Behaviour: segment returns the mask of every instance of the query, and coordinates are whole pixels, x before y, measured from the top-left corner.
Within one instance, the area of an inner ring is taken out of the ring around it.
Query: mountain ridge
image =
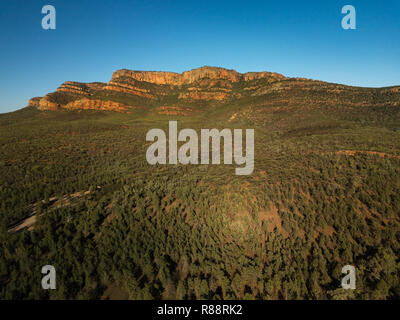
[[[325,91],[328,102],[331,94],[338,95],[348,92],[358,94],[364,98],[367,91],[372,96],[386,94],[395,98],[390,104],[399,105],[396,101],[400,99],[400,87],[374,88],[366,88],[350,86],[303,78],[290,78],[278,73],[265,71],[240,73],[235,70],[218,67],[204,66],[180,73],[160,71],[141,71],[122,69],[114,71],[111,78],[107,83],[97,82],[85,83],[73,81],[67,81],[61,84],[54,92],[47,94],[43,97],[34,97],[28,101],[28,106],[33,106],[40,110],[73,110],[82,109],[105,110],[125,112],[132,106],[139,104],[157,103],[161,105],[179,103],[207,102],[214,103],[223,101],[236,100],[247,97],[261,96],[274,92],[281,92],[283,97],[288,91],[296,89],[308,92]],[[376,98],[371,97],[370,102]]]

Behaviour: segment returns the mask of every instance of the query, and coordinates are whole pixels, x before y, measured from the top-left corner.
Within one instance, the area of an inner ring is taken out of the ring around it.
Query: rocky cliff
[[[238,82],[242,80],[247,81],[264,78],[281,79],[285,77],[277,73],[263,72],[250,72],[243,74],[239,73],[236,71],[223,68],[206,66],[195,69],[181,73],[144,71],[135,71],[123,69],[121,70],[115,71],[112,77],[112,81],[117,81],[122,78],[125,79],[129,79],[139,81],[143,81],[156,84],[180,86],[187,84],[192,84],[203,79],[226,80],[233,82]]]
[[[181,73],[152,71],[136,71],[124,69],[115,71],[109,83],[84,83],[69,81],[65,82],[54,92],[41,97],[36,97],[29,100],[28,105],[43,110],[73,110],[86,109],[128,112],[130,108],[138,106],[146,107],[151,106],[182,105],[189,106],[200,102],[217,104],[221,101],[235,100],[247,97],[265,96],[273,94],[279,94],[281,100],[293,103],[303,103],[306,96],[319,96],[319,103],[330,105],[346,99],[346,104],[369,105],[398,105],[399,87],[365,90],[361,88],[352,87],[300,78],[287,78],[280,74],[268,72],[256,72],[240,73],[236,71],[222,68],[206,66]]]
[[[219,101],[234,98],[240,98],[241,94],[234,91],[234,85],[242,82],[246,83],[261,79],[268,83],[286,79],[281,74],[266,72],[251,72],[242,74],[236,71],[222,68],[206,66],[181,73],[150,71],[136,71],[124,69],[115,71],[109,83],[83,83],[71,81],[66,81],[54,92],[42,97],[36,97],[29,100],[28,106],[36,107],[41,110],[86,109],[91,109],[121,111],[126,111],[130,106],[114,101],[123,96],[126,100],[137,98],[152,100],[170,96],[175,97],[179,100],[202,101]]]

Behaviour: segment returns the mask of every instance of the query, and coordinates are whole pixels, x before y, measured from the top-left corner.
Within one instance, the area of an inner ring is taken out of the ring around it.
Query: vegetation
[[[39,111],[32,107],[0,116],[0,299],[100,299],[118,294],[133,299],[398,299],[400,295],[400,114],[391,94],[370,89],[348,89],[343,93],[330,93],[318,82],[310,91],[292,86],[283,93],[272,91],[235,100],[187,104],[195,111],[189,116],[170,116],[157,113],[157,107],[178,98],[169,97],[146,104],[146,108],[133,109],[129,114],[89,111],[65,112]],[[150,166],[146,161],[146,132],[152,128],[167,128],[169,119],[178,119],[178,128],[255,128],[255,170],[251,176],[234,176],[235,165],[178,165]],[[41,289],[41,267],[48,264],[55,266],[57,273],[57,291]],[[342,266],[355,265],[357,273],[357,290],[340,289]],[[32,229],[10,233],[10,228],[33,213],[37,219]],[[245,90],[239,82],[234,89],[239,93]],[[126,104],[128,97],[121,94],[118,99]]]

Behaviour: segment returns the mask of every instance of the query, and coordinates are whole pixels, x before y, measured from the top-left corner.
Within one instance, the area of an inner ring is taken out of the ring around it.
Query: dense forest
[[[389,104],[361,106],[315,102],[322,93],[314,91],[307,96],[294,90],[291,96],[296,102],[284,109],[276,93],[212,105],[188,116],[155,114],[154,110],[123,113],[100,111],[42,111],[29,107],[0,117],[0,299],[340,299],[398,299],[400,295],[400,120],[398,108]],[[167,128],[168,119],[178,120],[179,128],[255,128],[255,170],[250,176],[234,176],[235,165],[149,165],[146,161],[146,132],[151,128]],[[57,290],[42,290],[41,267],[52,264],[57,272]],[[346,264],[356,267],[357,287],[354,291],[341,289],[342,269]],[[35,224],[16,232],[13,228],[28,217],[35,217]],[[371,98],[378,104],[381,96]]]

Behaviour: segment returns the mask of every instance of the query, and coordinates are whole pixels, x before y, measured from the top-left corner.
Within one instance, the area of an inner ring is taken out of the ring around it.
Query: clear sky
[[[368,0],[246,1],[202,0],[198,1],[68,0],[0,0],[0,113],[15,110],[25,106],[29,98],[43,95],[54,90],[63,82],[68,80],[85,82],[108,81],[114,71],[121,68],[180,72],[205,65],[226,67],[240,72],[255,71],[273,71],[289,76],[295,76],[353,85],[374,87],[400,85],[400,0]],[[357,15],[357,30],[344,30],[341,26],[341,8],[346,4],[354,5]],[[41,9],[46,3],[56,7],[56,30],[43,30],[41,24],[42,16]]]

